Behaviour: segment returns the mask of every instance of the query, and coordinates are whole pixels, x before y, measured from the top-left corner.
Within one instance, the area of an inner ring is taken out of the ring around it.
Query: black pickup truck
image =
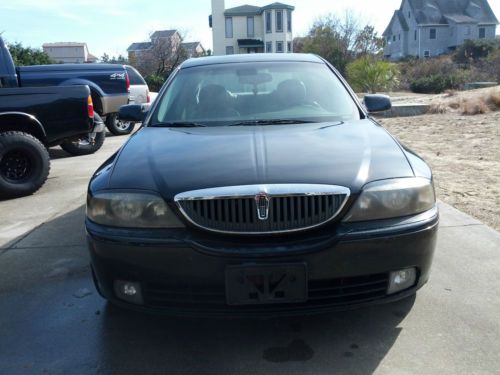
[[[0,87],[36,87],[82,85],[87,85],[90,89],[95,111],[105,120],[109,130],[116,135],[128,134],[134,129],[132,124],[128,129],[118,125],[117,113],[122,105],[128,104],[129,98],[130,81],[125,66],[118,64],[59,64],[15,67],[9,52],[0,36]]]
[[[0,199],[16,197],[31,194],[40,188],[48,177],[50,166],[50,160],[47,147],[59,145],[68,152],[75,155],[89,154],[98,150],[103,144],[105,135],[105,127],[100,117],[94,113],[91,91],[87,85],[14,88],[7,88],[13,84],[6,84],[13,77],[0,74]],[[10,54],[4,56],[4,60],[0,60],[0,73],[2,65],[13,66]],[[6,48],[0,38],[0,51]],[[11,61],[6,62],[5,56]]]

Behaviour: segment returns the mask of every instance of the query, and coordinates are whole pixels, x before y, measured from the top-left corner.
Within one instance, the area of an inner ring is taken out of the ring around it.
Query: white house
[[[47,53],[51,58],[57,62],[64,63],[93,63],[97,61],[97,58],[88,51],[87,43],[63,42],[59,42],[57,43],[47,43],[43,44],[43,51]]]
[[[212,0],[212,14],[209,19],[213,37],[213,55],[223,55],[241,53],[293,53],[293,33],[292,14],[295,8],[292,6],[276,2],[263,7],[246,5],[225,9],[225,0]]]

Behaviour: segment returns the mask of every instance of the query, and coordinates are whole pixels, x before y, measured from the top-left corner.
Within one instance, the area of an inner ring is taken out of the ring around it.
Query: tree
[[[465,64],[483,59],[487,57],[491,53],[500,48],[500,42],[491,41],[487,40],[466,40],[455,52],[453,55],[453,59],[455,63]]]
[[[330,14],[317,20],[311,28],[307,36],[296,40],[294,46],[295,52],[301,52],[318,54],[327,60],[339,70],[344,75],[347,64],[358,56],[378,53],[381,49],[383,45],[383,40],[378,37],[373,26],[369,25],[362,26],[360,20],[351,12],[346,12],[343,18],[338,17]]]
[[[373,55],[380,54],[384,46],[384,40],[382,37],[378,37],[377,33],[372,25],[367,25],[358,32],[354,45],[353,51],[356,56]]]
[[[347,67],[347,72],[348,80],[355,90],[371,93],[390,90],[398,84],[398,78],[399,72],[396,64],[381,60],[371,56],[364,56],[350,63]]]
[[[177,67],[179,65],[188,58],[188,53],[182,46],[182,42],[183,38],[177,32],[175,34],[169,37],[162,37],[152,38],[151,47],[140,56],[135,59],[132,62],[144,76],[152,75],[167,78]]]
[[[107,53],[104,53],[100,59],[100,62],[104,63],[117,64],[129,64],[129,60],[127,58],[120,54],[118,57],[112,56],[114,57],[110,57]]]
[[[49,64],[53,64],[56,62],[50,58],[48,54],[41,50],[29,47],[24,47],[21,43],[9,44],[9,50],[16,66],[41,65]]]

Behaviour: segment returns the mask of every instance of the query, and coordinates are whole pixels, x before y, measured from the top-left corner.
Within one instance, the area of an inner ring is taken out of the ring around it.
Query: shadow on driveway
[[[185,319],[143,314],[120,309],[105,303],[95,292],[89,271],[83,223],[84,206],[43,225],[28,235],[13,242],[13,246],[0,255],[0,373],[17,374],[47,373],[52,374],[68,373],[77,374],[99,373],[104,374],[282,374],[372,374],[396,341],[401,331],[398,326],[412,308],[415,297],[391,304],[347,312],[307,317],[263,320],[241,319]]]

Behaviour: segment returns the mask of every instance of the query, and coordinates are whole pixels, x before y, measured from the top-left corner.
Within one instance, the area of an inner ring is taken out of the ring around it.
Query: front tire
[[[27,133],[15,131],[0,133],[0,198],[4,199],[9,198],[14,198],[33,194],[44,184],[49,174],[50,166],[50,158],[46,147],[35,137]]]
[[[135,124],[134,122],[122,121],[118,119],[118,113],[113,113],[106,116],[106,125],[111,133],[118,136],[123,135],[128,135],[134,130]]]

